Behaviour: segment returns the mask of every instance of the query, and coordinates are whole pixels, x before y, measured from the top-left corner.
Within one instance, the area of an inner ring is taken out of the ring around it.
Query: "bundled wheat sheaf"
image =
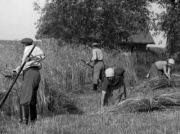
[[[129,94],[127,99],[123,101],[122,101],[116,105],[100,109],[92,113],[95,114],[104,114],[111,113],[115,114],[116,113],[135,112],[143,112],[147,111],[160,110],[174,107],[175,106],[180,106],[180,89],[179,91],[180,83],[180,75],[176,74],[173,74],[171,84],[168,79],[164,77],[156,78],[149,80],[141,81],[141,84],[139,84],[132,89]]]

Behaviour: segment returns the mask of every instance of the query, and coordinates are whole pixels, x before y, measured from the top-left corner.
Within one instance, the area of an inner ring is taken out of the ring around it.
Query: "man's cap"
[[[99,44],[95,42],[95,43],[92,44],[92,46],[98,46]]]
[[[31,45],[32,45],[33,41],[31,38],[25,38],[21,40],[21,43],[25,44],[26,46]]]

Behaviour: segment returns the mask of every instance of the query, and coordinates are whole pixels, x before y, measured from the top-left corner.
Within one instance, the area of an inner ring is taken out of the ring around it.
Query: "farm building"
[[[123,42],[119,43],[120,46],[122,50],[134,52],[134,51],[138,51],[142,52],[143,51],[147,51],[147,49],[146,48],[148,44],[155,44],[154,40],[151,35],[149,31],[147,32],[143,32],[135,34],[131,36],[130,36],[126,42]]]

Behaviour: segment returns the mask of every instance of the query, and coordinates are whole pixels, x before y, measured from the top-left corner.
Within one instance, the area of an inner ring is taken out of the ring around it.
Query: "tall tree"
[[[151,0],[50,0],[52,1],[47,0],[45,6],[41,9],[35,2],[35,9],[41,13],[41,18],[38,20],[37,25],[38,30],[37,34],[39,35],[43,34],[47,34],[55,38],[60,38],[67,41],[75,41],[79,42],[83,41],[88,42],[94,40],[104,42],[105,45],[113,45],[119,43],[117,42],[126,41],[131,34],[134,34],[142,31],[146,31],[150,29],[150,25],[151,21],[150,17],[151,13],[147,8],[149,5]]]
[[[159,4],[161,8],[163,8],[166,10],[157,16],[159,17],[155,18],[159,21],[157,25],[158,29],[155,30],[159,31],[164,31],[165,36],[167,36],[167,45],[168,55],[169,57],[174,56],[172,55],[180,50],[180,16],[180,1],[178,0],[152,0],[155,2]]]

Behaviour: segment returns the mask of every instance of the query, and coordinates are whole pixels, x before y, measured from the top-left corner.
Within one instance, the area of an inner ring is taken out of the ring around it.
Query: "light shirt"
[[[163,70],[164,66],[167,66],[167,61],[159,61],[155,62],[155,64],[158,70]]]
[[[103,60],[103,54],[101,49],[97,48],[93,48],[92,53],[92,57],[91,61],[102,60]]]
[[[23,69],[24,70],[30,67],[38,67],[40,70],[42,66],[41,61],[45,59],[45,55],[44,54],[40,48],[36,46],[32,52],[30,56],[30,57],[34,57],[34,55],[37,59],[38,57],[38,60],[32,60],[28,62],[27,61]],[[25,58],[28,56],[34,45],[29,45],[31,46],[26,46],[24,50],[24,52],[21,65],[25,62]]]

